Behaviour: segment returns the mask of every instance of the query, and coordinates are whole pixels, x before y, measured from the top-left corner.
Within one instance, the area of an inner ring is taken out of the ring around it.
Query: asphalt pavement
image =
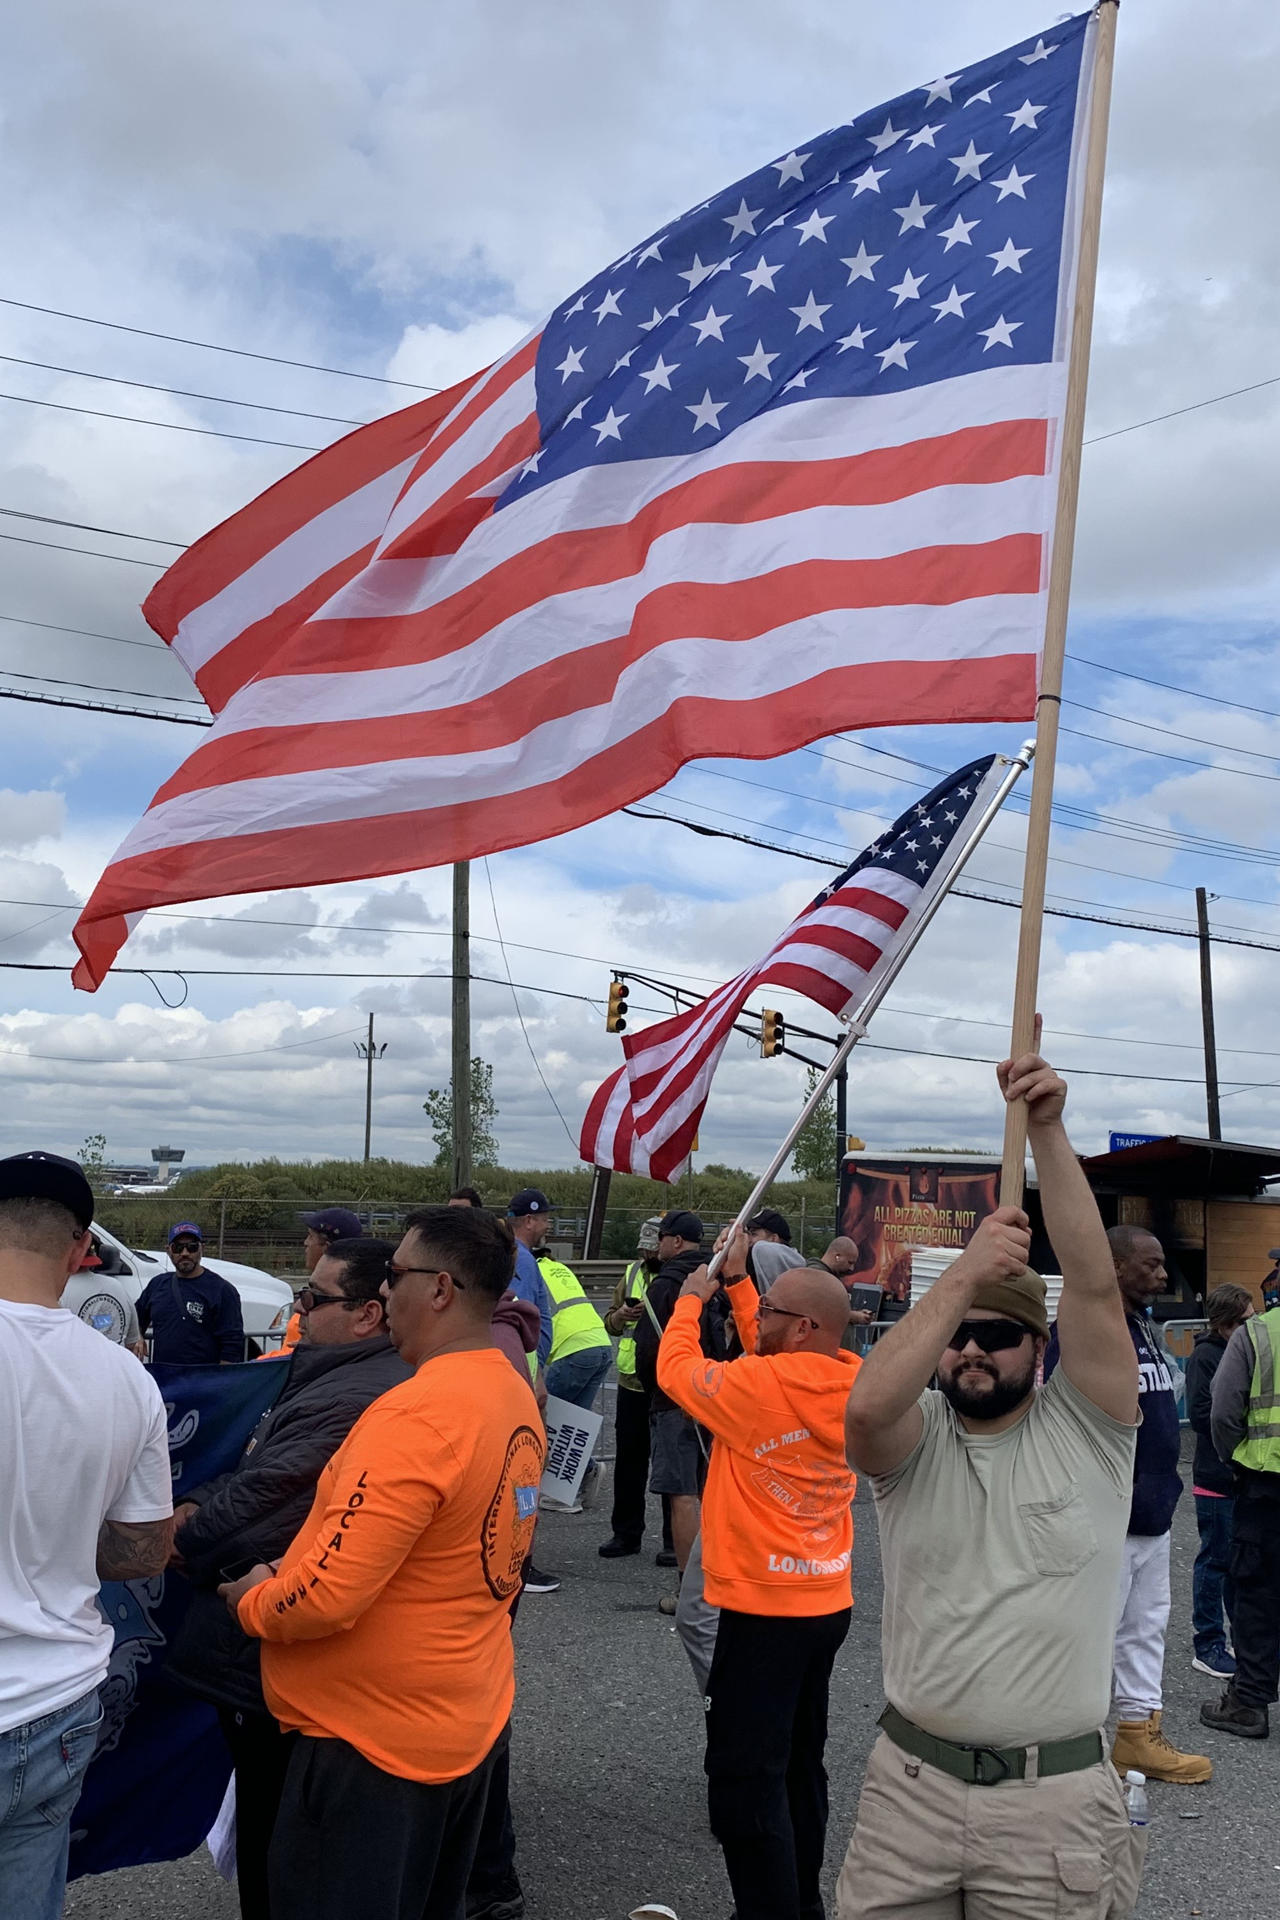
[[[537,1560],[564,1579],[559,1593],[524,1598],[516,1627],[519,1683],[512,1758],[512,1794],[528,1920],[621,1920],[644,1901],[662,1901],[683,1920],[726,1920],[732,1906],[721,1860],[706,1828],[700,1704],[671,1622],[657,1611],[658,1598],[675,1580],[653,1566],[654,1533],[641,1557],[602,1562],[595,1550],[609,1530],[600,1510],[573,1516],[545,1515],[539,1530]],[[1174,1607],[1166,1666],[1166,1725],[1173,1740],[1214,1757],[1215,1779],[1205,1787],[1151,1787],[1150,1849],[1139,1914],[1146,1920],[1241,1920],[1280,1911],[1280,1732],[1268,1743],[1242,1741],[1200,1727],[1197,1708],[1219,1684],[1191,1671],[1190,1596],[1196,1525],[1189,1491],[1174,1523]],[[859,1783],[880,1707],[880,1581],[875,1522],[868,1494],[860,1490],[856,1517],[854,1621],[833,1678],[828,1756],[832,1807],[827,1864],[828,1898],[853,1820]],[[237,1903],[203,1851],[184,1861],[81,1880],[69,1892],[66,1914],[79,1920],[236,1920]]]

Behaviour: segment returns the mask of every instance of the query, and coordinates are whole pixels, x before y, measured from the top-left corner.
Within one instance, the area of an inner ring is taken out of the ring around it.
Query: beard
[[[940,1390],[958,1415],[969,1419],[996,1420],[1015,1410],[1032,1391],[1035,1377],[1034,1354],[1023,1370],[1014,1377],[1001,1377],[993,1367],[979,1366],[957,1369],[957,1374],[950,1377],[939,1377]],[[980,1372],[991,1384],[980,1387],[972,1383],[974,1372]],[[962,1371],[965,1377],[963,1382],[958,1376]]]

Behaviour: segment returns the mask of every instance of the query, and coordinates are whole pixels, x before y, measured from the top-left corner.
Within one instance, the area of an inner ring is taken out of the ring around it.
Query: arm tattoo
[[[108,1519],[103,1524],[97,1542],[96,1570],[100,1580],[124,1581],[150,1577],[164,1570],[171,1548],[173,1523],[171,1519],[140,1523],[122,1523]]]

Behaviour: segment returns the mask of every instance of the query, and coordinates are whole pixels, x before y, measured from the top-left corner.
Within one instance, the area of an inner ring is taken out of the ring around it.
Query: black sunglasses
[[[772,1315],[812,1321],[812,1316],[806,1315],[793,1310],[781,1309],[766,1298],[762,1298],[758,1305],[757,1312],[760,1317]]]
[[[971,1342],[987,1355],[1016,1348],[1033,1330],[1022,1322],[998,1319],[989,1321],[961,1321],[948,1343],[948,1350],[960,1352]]]
[[[455,1288],[462,1291],[468,1290],[465,1285],[446,1269],[429,1269],[411,1266],[397,1267],[392,1259],[386,1262],[385,1278],[388,1289],[394,1289],[402,1278],[410,1274],[436,1275],[441,1273],[450,1278]]]
[[[350,1308],[363,1304],[363,1302],[347,1300],[346,1296],[320,1293],[310,1286],[305,1286],[299,1290],[297,1297],[298,1306],[304,1311],[309,1313],[326,1304],[340,1304]]]

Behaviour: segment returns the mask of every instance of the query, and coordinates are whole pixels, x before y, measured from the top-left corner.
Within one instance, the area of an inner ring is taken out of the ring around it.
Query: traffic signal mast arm
[[[826,1064],[796,1050],[790,1043],[793,1034],[834,1047],[839,1046],[841,1036],[827,1034],[795,1025],[780,1012],[768,1008],[756,1013],[747,1008],[745,1017],[758,1023],[753,1027],[736,1020],[733,1028],[761,1047],[762,1057],[770,1058],[783,1053],[821,1071]],[[671,997],[676,1013],[696,1005],[702,997],[668,982],[630,970],[615,972],[609,987],[605,1030],[618,1033],[625,1032],[629,985],[635,983]]]

